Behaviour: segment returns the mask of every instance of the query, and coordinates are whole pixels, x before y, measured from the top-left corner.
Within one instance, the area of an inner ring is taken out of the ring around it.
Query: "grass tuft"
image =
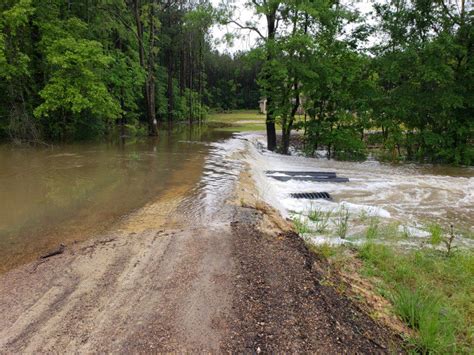
[[[313,222],[315,231],[321,233],[327,231],[329,223],[332,213],[332,211],[324,211],[320,209],[311,209],[308,214],[308,216],[309,220]]]
[[[335,221],[334,221],[336,229],[336,235],[343,239],[346,237],[348,229],[348,224],[350,216],[349,210],[346,206],[342,206],[338,213],[337,213]]]
[[[310,228],[307,220],[305,219],[300,215],[294,215],[292,218],[292,223],[293,221],[296,230],[299,235],[303,235],[312,232],[311,228]]]
[[[380,221],[378,217],[371,217],[369,223],[369,225],[366,231],[366,236],[367,240],[372,240],[376,239],[379,233],[379,227]]]
[[[438,224],[430,224],[428,228],[430,235],[430,243],[435,246],[440,245],[443,239],[443,232],[442,227]]]

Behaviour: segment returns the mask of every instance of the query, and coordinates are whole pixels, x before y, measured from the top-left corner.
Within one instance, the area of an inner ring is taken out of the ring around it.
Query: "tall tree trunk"
[[[193,64],[194,66],[193,59],[194,59],[192,55],[192,40],[191,35],[190,33],[189,48],[189,59],[188,66],[189,70],[188,75],[189,79],[188,94],[188,100],[189,118],[189,122],[192,123],[193,121],[193,101],[192,94],[194,85],[193,70]]]
[[[155,40],[155,11],[156,1],[152,0],[150,5],[149,14],[149,37],[148,60],[148,72],[147,79],[148,95],[147,106],[148,110],[149,136],[156,136],[158,132],[157,126],[156,111],[156,104],[155,100],[156,92],[155,75],[154,71],[155,67],[155,56],[154,52]]]
[[[181,98],[184,94],[185,86],[185,51],[183,47],[181,47],[180,52],[180,66],[179,71],[180,69],[180,73],[179,78],[180,76],[179,84],[179,89]],[[183,42],[184,44],[184,39]],[[184,45],[183,43],[182,46]]]
[[[175,40],[174,36],[170,33],[170,38],[171,40],[166,51],[167,76],[167,97],[168,101],[167,110],[167,115],[168,123],[171,123],[173,121],[174,107],[174,97],[173,78],[174,74],[173,41]],[[172,28],[172,17],[171,0],[167,1],[168,10],[167,23],[169,28]]]
[[[272,101],[269,96],[267,99],[266,122],[267,144],[267,149],[271,151],[275,150],[277,146],[276,133],[275,123],[275,119],[273,114]],[[267,25],[268,35],[267,42],[270,42],[270,46],[267,49],[267,61],[269,62],[272,60],[273,56],[272,42],[274,41],[276,29],[275,27],[276,15],[276,9],[271,13],[267,14],[266,18],[267,20]]]
[[[203,91],[203,69],[204,71],[203,64],[203,35],[200,35],[199,48],[199,56],[198,60],[199,62],[198,66],[199,70],[198,83],[199,114],[198,121],[202,121],[203,117],[202,105],[203,99],[202,101]]]
[[[167,82],[167,95],[168,99],[167,114],[168,122],[172,122],[173,120],[174,102],[173,79],[173,75],[174,69],[173,65],[172,52],[169,48],[167,51],[167,69],[168,73]]]
[[[147,74],[145,82],[145,102],[149,134],[149,135],[153,136],[157,135],[158,130],[157,127],[156,115],[155,94],[154,63],[154,54],[153,47],[154,49],[155,16],[154,12],[155,0],[151,1],[151,6],[149,12],[149,24],[150,28],[149,47],[147,60],[145,63],[145,55],[144,34],[141,16],[140,12],[141,4],[140,0],[134,0],[130,3],[135,20],[137,30],[137,34],[139,49],[139,59],[141,67],[145,70]]]
[[[289,85],[289,89],[290,97],[293,89],[294,97],[293,96],[294,102],[291,108],[290,114],[289,116],[282,125],[282,142],[281,146],[282,154],[289,155],[289,147],[292,128],[294,121],[294,119],[300,105],[299,81],[296,72],[293,75],[293,82]],[[293,37],[296,33],[297,27],[297,11],[294,16],[293,27]],[[306,34],[307,28],[307,19],[306,20],[304,30]],[[293,57],[293,54],[290,56]]]
[[[295,86],[295,96],[294,98],[295,102],[292,107],[289,117],[287,121],[282,127],[282,154],[289,154],[289,148],[291,133],[294,121],[294,118],[300,105],[300,97],[298,87],[297,89],[298,81],[296,77],[295,77],[293,85]]]

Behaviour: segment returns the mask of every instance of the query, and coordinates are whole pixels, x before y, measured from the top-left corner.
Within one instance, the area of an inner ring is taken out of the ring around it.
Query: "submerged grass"
[[[314,226],[314,231],[321,233],[327,231],[329,224],[330,219],[332,215],[332,211],[326,211],[316,208],[315,209],[311,209],[308,214],[308,218],[313,222]]]

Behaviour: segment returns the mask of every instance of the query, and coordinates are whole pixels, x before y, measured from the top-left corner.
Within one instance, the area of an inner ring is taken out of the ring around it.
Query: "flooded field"
[[[49,148],[20,148],[5,144],[0,147],[0,272],[35,258],[61,243],[67,244],[76,241],[81,241],[101,232],[151,201],[165,198],[177,201],[193,193],[202,176],[205,162],[211,148],[211,143],[227,138],[230,134],[197,127],[191,129],[183,127],[172,132],[163,131],[157,139],[128,140],[124,142],[59,145]],[[130,222],[128,228],[142,228],[140,218],[134,224]],[[149,219],[158,218],[159,211],[150,211]]]

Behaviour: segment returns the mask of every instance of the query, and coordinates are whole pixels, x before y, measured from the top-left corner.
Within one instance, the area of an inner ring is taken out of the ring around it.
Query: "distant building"
[[[259,100],[259,110],[261,114],[266,114],[267,110],[267,99],[265,98],[261,98],[263,99]],[[300,104],[297,110],[296,114],[298,115],[302,115],[305,113],[302,105],[304,102],[304,97],[300,96]],[[296,99],[292,99],[293,104],[295,100]]]
[[[261,114],[266,114],[266,105],[267,101],[266,98],[261,98],[263,99],[259,100],[259,109]]]

